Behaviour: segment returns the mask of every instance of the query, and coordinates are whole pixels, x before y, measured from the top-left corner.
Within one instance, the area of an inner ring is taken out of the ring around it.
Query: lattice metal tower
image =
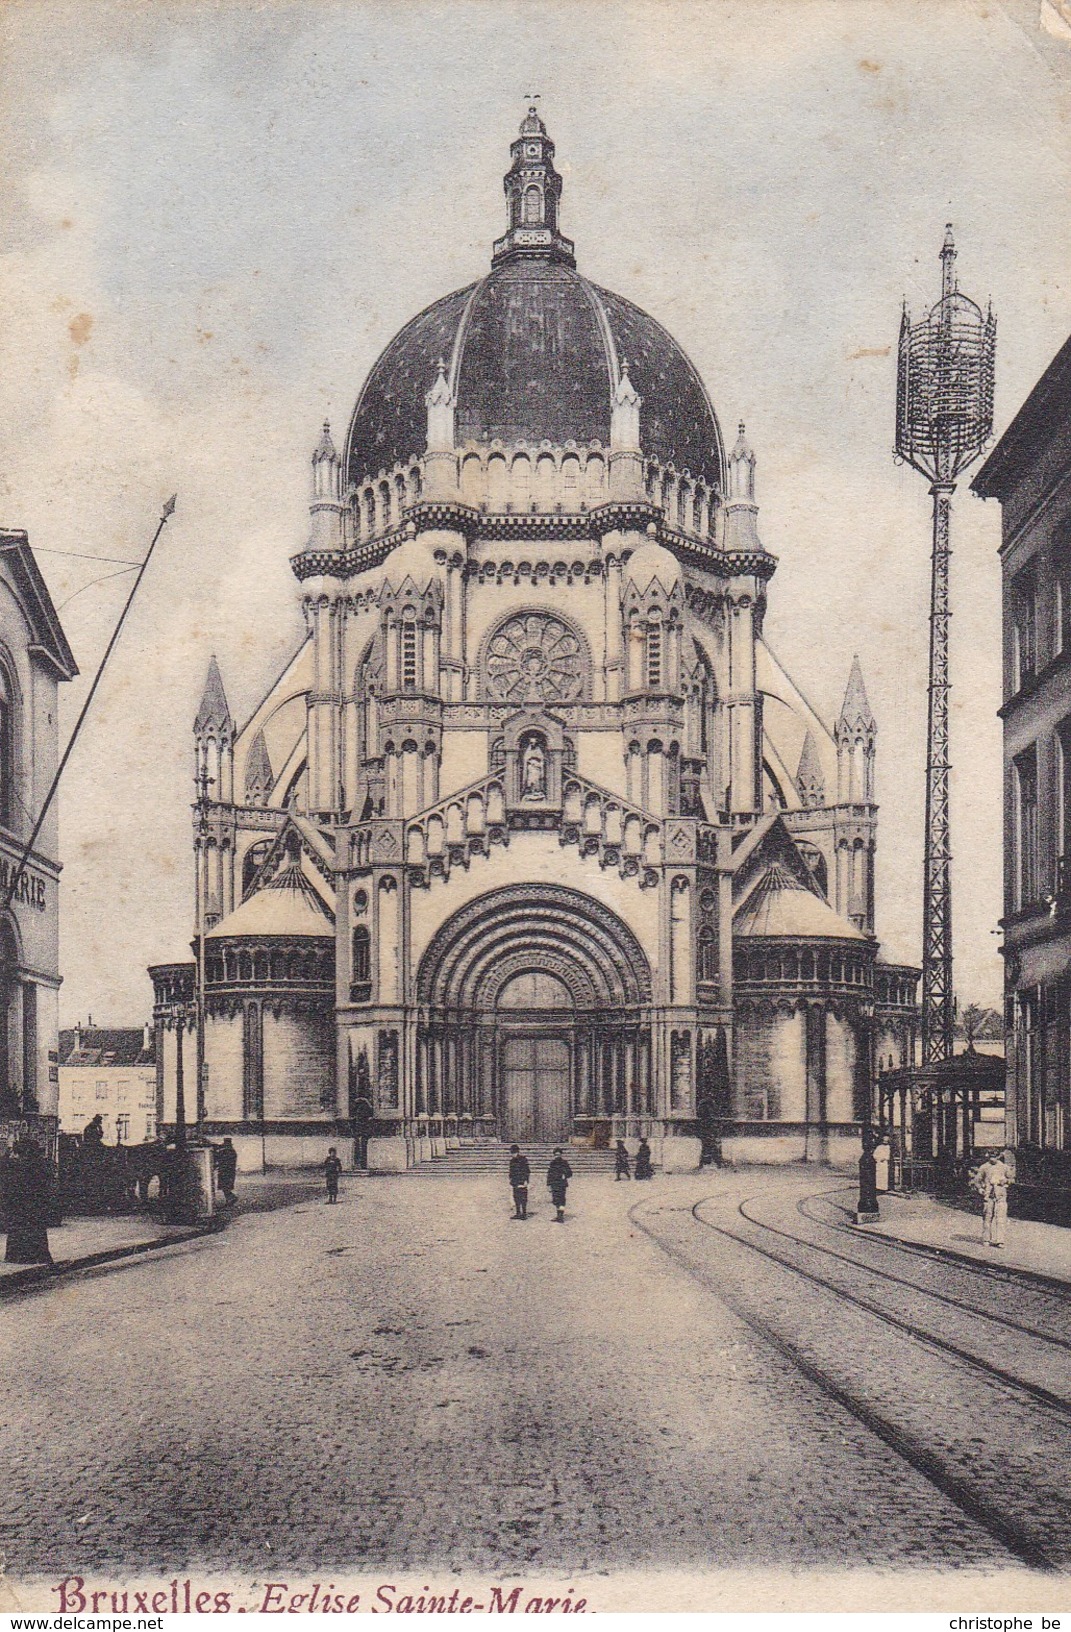
[[[990,307],[986,314],[958,290],[955,269],[956,252],[949,224],[942,249],[942,296],[925,317],[912,324],[905,304],[900,328],[897,388],[896,455],[928,478],[933,499],[933,539],[930,626],[924,880],[922,1040],[923,1063],[928,1065],[953,1056],[953,1000],[949,798],[949,587],[951,502],[958,475],[979,456],[992,430],[996,322]]]

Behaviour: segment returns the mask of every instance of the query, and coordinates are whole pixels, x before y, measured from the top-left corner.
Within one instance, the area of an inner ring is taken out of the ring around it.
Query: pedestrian
[[[977,1182],[983,1198],[983,1217],[982,1244],[1003,1250],[1008,1212],[1007,1198],[1009,1185],[1013,1182],[1008,1151],[989,1158],[978,1171]]]
[[[615,1183],[623,1178],[627,1180],[631,1178],[630,1159],[624,1141],[619,1139],[616,1143],[615,1156]]]
[[[342,1164],[338,1156],[336,1147],[330,1147],[327,1157],[322,1165],[325,1174],[328,1204],[335,1204],[338,1200],[339,1178],[342,1171]]]
[[[647,1139],[643,1137],[640,1141],[635,1159],[634,1176],[636,1180],[648,1180],[653,1178],[654,1174],[650,1149]]]
[[[221,1146],[216,1152],[216,1165],[220,1188],[228,1205],[232,1205],[236,1202],[235,1189],[235,1182],[237,1166],[237,1155],[230,1137],[225,1137]]]
[[[21,1139],[16,1143],[5,1172],[4,1223],[7,1234],[5,1262],[20,1264],[52,1264],[48,1238],[48,1222],[51,1205],[52,1175],[50,1163],[33,1140]]]
[[[564,1222],[564,1213],[568,1183],[572,1176],[572,1170],[563,1155],[562,1149],[556,1147],[547,1172],[547,1184],[556,1212],[555,1222]]]
[[[528,1186],[530,1175],[530,1165],[526,1157],[521,1153],[518,1145],[514,1144],[510,1147],[509,1180],[513,1198],[514,1208],[513,1219],[527,1219]]]

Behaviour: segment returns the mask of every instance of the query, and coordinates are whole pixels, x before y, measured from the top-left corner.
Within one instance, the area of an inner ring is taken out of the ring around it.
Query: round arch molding
[[[435,1010],[481,1012],[493,1011],[499,990],[518,972],[545,970],[565,983],[578,1010],[633,1009],[651,1002],[651,976],[648,960],[637,938],[619,916],[582,892],[558,886],[524,884],[492,891],[460,908],[436,933],[420,961],[417,978],[418,1002]]]

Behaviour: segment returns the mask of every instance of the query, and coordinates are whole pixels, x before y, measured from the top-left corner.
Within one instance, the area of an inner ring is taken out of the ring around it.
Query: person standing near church
[[[232,1205],[236,1202],[235,1187],[237,1164],[237,1154],[230,1137],[225,1137],[222,1144],[215,1152],[215,1162],[220,1188],[228,1205]]]
[[[334,1204],[338,1202],[339,1178],[342,1171],[342,1163],[338,1156],[336,1147],[330,1147],[328,1155],[323,1164],[326,1182],[328,1204]]]
[[[635,1160],[635,1179],[640,1180],[648,1180],[653,1178],[654,1173],[650,1148],[647,1140],[644,1136],[640,1141]]]
[[[530,1165],[526,1157],[521,1153],[518,1145],[514,1144],[510,1148],[509,1179],[514,1205],[513,1219],[527,1219],[528,1186],[530,1175]]]
[[[1006,1151],[992,1157],[978,1170],[977,1181],[983,1200],[983,1219],[982,1244],[998,1248],[1004,1248],[1008,1208],[1007,1198],[1009,1185],[1013,1182]]]
[[[553,1157],[548,1167],[547,1184],[556,1212],[555,1222],[564,1222],[564,1213],[568,1184],[573,1172],[564,1157],[561,1148],[555,1148]]]
[[[631,1179],[631,1172],[629,1155],[623,1140],[616,1141],[615,1158],[615,1182],[625,1179]]]

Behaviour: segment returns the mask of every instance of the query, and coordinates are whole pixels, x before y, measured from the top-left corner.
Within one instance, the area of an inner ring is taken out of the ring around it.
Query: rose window
[[[559,619],[550,614],[530,613],[513,617],[501,626],[490,641],[486,661],[486,683],[489,697],[502,702],[568,702],[578,698],[584,683],[584,658],[578,636]]]

